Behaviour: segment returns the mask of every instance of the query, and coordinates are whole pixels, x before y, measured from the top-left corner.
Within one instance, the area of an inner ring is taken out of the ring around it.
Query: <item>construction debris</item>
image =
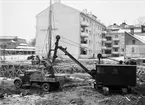
[[[144,105],[145,101],[145,96],[144,98],[145,92],[145,81],[144,83],[145,77],[145,68],[141,66],[138,66],[137,69],[138,80],[137,85],[133,90],[134,92],[131,94],[127,94],[123,95],[119,93],[113,93],[107,96],[105,96],[94,89],[92,85],[93,81],[89,75],[85,73],[84,72],[81,68],[74,64],[75,63],[70,62],[70,64],[64,61],[64,62],[57,64],[55,64],[55,72],[57,73],[61,73],[66,74],[68,79],[65,81],[66,83],[62,88],[62,89],[56,92],[51,91],[53,92],[48,93],[44,92],[39,88],[31,87],[33,88],[28,87],[16,90],[12,83],[13,79],[5,78],[0,78],[0,104],[11,105],[19,104],[24,105],[51,105],[101,105],[123,105],[121,104],[128,105],[138,105],[138,103],[142,103],[139,105]],[[83,62],[81,62],[88,66],[86,67],[90,69],[94,68],[94,61],[87,63]],[[23,70],[25,70],[32,67],[30,67],[21,65],[18,71],[19,71],[18,74],[21,73],[20,70],[23,72]],[[39,68],[39,70],[43,70],[43,67],[38,67],[36,66],[31,68]],[[13,74],[10,74],[10,75],[6,77],[13,77]],[[3,73],[6,75],[11,72],[6,72],[8,73]],[[22,69],[21,70],[20,68],[24,68]]]

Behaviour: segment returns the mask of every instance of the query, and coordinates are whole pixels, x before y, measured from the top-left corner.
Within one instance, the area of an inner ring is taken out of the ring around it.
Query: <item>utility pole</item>
[[[50,4],[49,13],[49,23],[48,32],[49,30],[48,43],[49,46],[48,51],[48,59],[51,58],[51,44],[52,30],[52,18],[51,20],[52,16],[52,11],[51,4],[52,6],[52,1],[50,0]]]

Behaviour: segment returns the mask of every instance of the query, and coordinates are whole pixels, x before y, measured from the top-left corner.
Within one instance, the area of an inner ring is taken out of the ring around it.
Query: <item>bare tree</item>
[[[140,25],[145,25],[145,17],[139,17],[137,20],[137,25],[142,26]]]
[[[36,42],[36,41],[35,37],[34,39],[31,39],[28,44],[30,46],[35,46]]]

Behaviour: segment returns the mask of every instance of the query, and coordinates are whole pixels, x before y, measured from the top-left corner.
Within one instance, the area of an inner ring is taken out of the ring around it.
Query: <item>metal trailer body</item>
[[[101,85],[108,87],[121,87],[119,88],[123,87],[122,88],[132,87],[136,86],[136,69],[137,67],[133,65],[111,65],[101,64],[97,64],[96,67],[96,71],[95,78],[96,84]]]

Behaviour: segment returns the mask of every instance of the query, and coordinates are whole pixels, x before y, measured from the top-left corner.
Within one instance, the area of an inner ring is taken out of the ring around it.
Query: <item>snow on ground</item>
[[[8,61],[26,61],[28,56],[32,56],[30,55],[9,55],[7,56],[6,57],[5,55],[5,60]],[[3,56],[0,56],[0,58],[4,59],[2,58],[4,58]]]

